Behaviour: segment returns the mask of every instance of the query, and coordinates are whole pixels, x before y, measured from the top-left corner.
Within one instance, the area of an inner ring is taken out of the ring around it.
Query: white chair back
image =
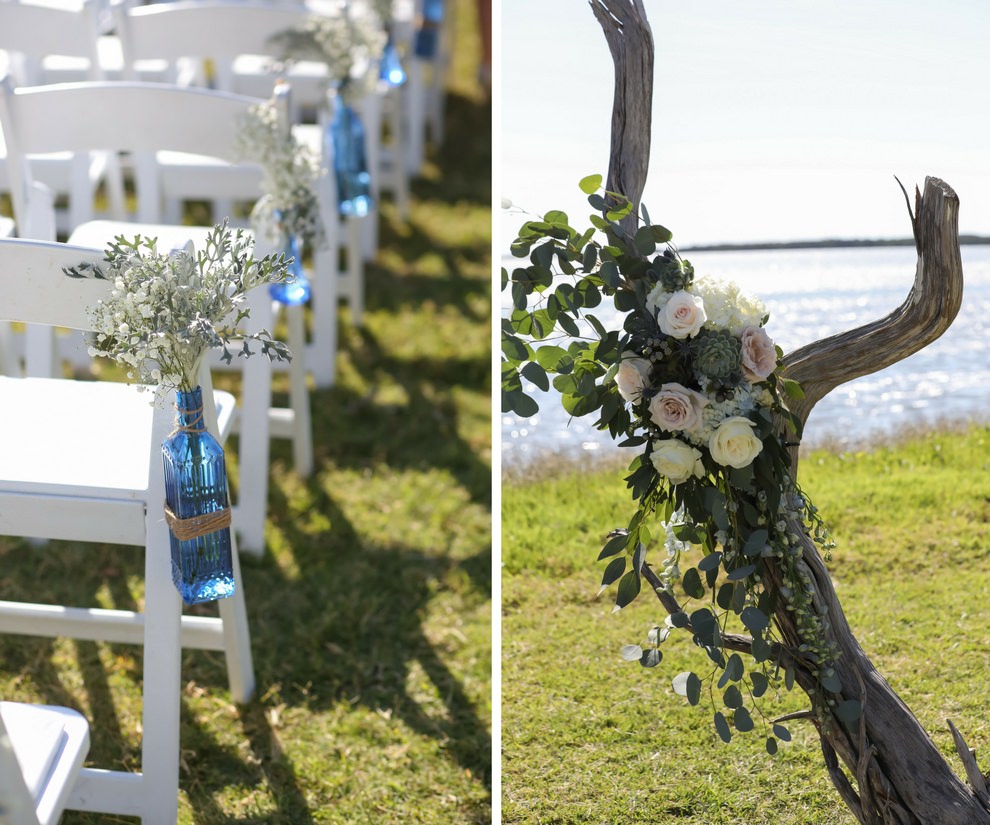
[[[120,39],[126,77],[136,80],[135,67],[141,60],[167,60],[171,65],[178,81],[183,59],[192,59],[201,63],[206,57],[212,62],[213,87],[227,91],[239,91],[233,63],[240,57],[248,55],[270,58],[273,50],[269,38],[275,33],[299,26],[312,14],[303,5],[280,5],[232,0],[180,0],[144,6],[129,6],[119,2],[113,7],[116,29]],[[302,95],[310,98],[319,93],[319,81],[326,78],[325,73],[314,76],[309,85],[316,88],[300,88],[293,77],[293,85],[297,99]],[[269,96],[272,86],[271,77],[265,88],[251,90],[259,96]]]
[[[45,81],[44,62],[55,59],[65,59],[79,65],[82,75],[91,81],[105,78],[98,49],[99,31],[97,0],[85,0],[80,6],[58,6],[9,1],[0,3],[0,50],[6,54],[6,71],[16,86],[42,85]],[[86,153],[74,156],[64,152],[53,155],[32,158],[35,177],[59,194],[68,196],[69,208],[58,210],[58,225],[64,232],[93,216],[95,191],[105,179],[111,215],[120,218],[124,215],[124,194],[119,168],[107,155]],[[0,134],[0,190],[9,191],[11,186],[4,137]],[[53,128],[64,128],[64,123],[57,120],[51,124]],[[23,227],[17,226],[18,234],[28,236]]]
[[[144,612],[0,600],[0,633],[68,637],[143,645],[142,773],[82,768],[68,791],[67,808],[143,817],[145,821],[176,822],[179,776],[179,700],[183,646],[221,650],[226,654],[231,691],[237,701],[246,701],[255,689],[244,594],[235,541],[232,556],[236,592],[219,604],[220,618],[182,615],[180,599],[171,581],[168,527],[162,515],[165,486],[161,455],[163,441],[173,429],[173,414],[137,388],[119,382],[0,376],[0,433],[7,434],[0,448],[0,532],[4,535],[143,546],[145,559]],[[0,319],[92,329],[88,308],[109,292],[113,285],[105,279],[68,277],[62,270],[84,263],[101,264],[103,251],[51,242],[7,238],[0,245]],[[34,441],[18,436],[25,421],[44,437]],[[222,438],[216,417],[206,410],[207,427]],[[207,370],[202,379],[204,401],[213,397]],[[224,410],[232,408],[233,397],[218,392]]]
[[[100,149],[127,152],[150,159],[158,149],[197,154],[225,161],[232,169],[252,168],[257,172],[255,197],[260,196],[260,167],[239,162],[236,138],[257,99],[213,90],[144,82],[88,82],[15,89],[7,82],[0,84],[0,125],[8,136],[11,159],[37,151]],[[251,523],[241,520],[243,547],[259,553],[264,545],[263,531],[267,490],[271,364],[257,356],[239,365],[243,373],[240,425],[241,465],[247,481],[241,488],[241,501]],[[29,198],[36,195],[29,167],[22,163],[11,167],[19,197],[14,204],[18,219],[32,214]],[[138,165],[137,197],[158,200],[158,178],[154,170]],[[128,224],[100,226],[100,238],[82,228],[72,237],[85,236],[87,245],[102,246],[118,234],[128,234]],[[271,304],[260,294],[252,298],[251,330],[270,328]],[[292,420],[299,423],[301,450],[311,459],[307,398],[297,404],[302,412]],[[332,180],[326,173],[317,180],[321,204],[329,203]],[[335,231],[323,209],[324,226],[330,235]],[[259,239],[257,254],[266,249]],[[297,366],[305,363],[297,352]],[[52,128],[53,121],[63,124],[61,128]],[[192,232],[194,242],[199,243],[198,233]]]

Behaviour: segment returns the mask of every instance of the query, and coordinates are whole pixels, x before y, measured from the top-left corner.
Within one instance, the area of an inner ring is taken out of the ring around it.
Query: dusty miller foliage
[[[292,360],[288,347],[265,330],[247,334],[238,327],[249,314],[245,304],[247,292],[263,285],[285,281],[288,274],[284,256],[269,255],[259,259],[253,257],[253,239],[241,229],[231,230],[225,222],[213,228],[200,252],[193,252],[192,245],[167,252],[158,251],[156,239],[136,235],[131,241],[120,235],[107,247],[104,264],[84,263],[64,270],[69,277],[102,279],[114,284],[109,298],[89,308],[96,338],[89,355],[109,358],[126,368],[128,380],[157,387],[159,400],[168,389],[192,390],[198,383],[200,364],[209,350],[221,350],[223,362],[230,363],[235,355],[246,357],[258,352],[274,361]]]

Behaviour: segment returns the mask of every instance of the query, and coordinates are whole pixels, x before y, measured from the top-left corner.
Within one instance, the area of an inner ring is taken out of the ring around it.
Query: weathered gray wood
[[[648,172],[651,139],[654,50],[652,32],[646,16],[643,0],[591,0],[591,7],[603,30],[614,64],[614,93],[611,126],[611,147],[606,189],[626,196],[634,204],[633,212],[620,223],[628,234],[634,234],[636,227],[636,218]]]
[[[958,240],[958,199],[950,187],[937,178],[927,178],[914,220],[916,240],[919,252],[915,280],[908,296],[900,307],[884,318],[858,328],[817,341],[788,354],[784,360],[786,376],[801,382],[806,398],[790,404],[792,411],[805,421],[814,405],[832,389],[855,378],[875,372],[907,357],[935,340],[948,329],[960,308],[963,289],[962,268]]]
[[[807,694],[815,712],[806,716],[818,728],[826,770],[844,802],[862,825],[990,825],[990,798],[975,759],[953,727],[953,733],[973,788],[969,788],[954,773],[913,714],[874,667],[850,629],[828,573],[813,541],[804,535],[802,562],[811,581],[814,603],[828,618],[828,638],[838,655],[833,665],[844,687],[834,703],[853,698],[863,707],[858,722],[847,727],[822,700],[814,664],[797,653],[803,641],[794,616],[781,607],[772,618],[782,643],[773,650],[777,660],[794,667],[797,683]],[[903,305],[883,319],[802,347],[784,358],[783,374],[802,383],[806,397],[791,407],[803,423],[818,400],[842,383],[894,364],[938,338],[954,320],[962,298],[962,270],[958,239],[958,198],[949,186],[937,178],[928,178],[911,220],[919,256],[914,282]],[[605,33],[615,66],[616,77],[608,189],[623,193],[639,206],[648,167],[653,60],[653,46],[642,0],[592,0],[591,6]],[[642,569],[667,611],[678,612],[678,602],[657,586],[660,581],[647,565]],[[780,587],[779,573],[768,559],[765,580],[768,587]],[[725,645],[736,650],[748,650],[748,638],[734,634]],[[794,524],[795,533],[803,534],[803,525]]]

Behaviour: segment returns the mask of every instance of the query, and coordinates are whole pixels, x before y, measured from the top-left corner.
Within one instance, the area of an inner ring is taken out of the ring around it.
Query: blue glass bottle
[[[406,73],[401,62],[390,28],[387,34],[387,40],[382,55],[380,69],[380,79],[394,87],[401,86],[406,80]]]
[[[414,47],[414,52],[417,57],[428,60],[436,57],[440,29],[444,15],[444,0],[424,0],[421,23],[416,32]]]
[[[284,231],[283,255],[287,261],[291,258],[291,262],[288,266],[290,277],[288,281],[271,284],[269,289],[272,299],[286,305],[297,305],[306,303],[309,299],[311,294],[311,287],[303,268],[298,235]]]
[[[194,604],[232,596],[234,592],[227,479],[223,448],[205,428],[201,386],[191,391],[176,390],[177,425],[175,432],[164,441],[162,447],[167,507],[170,512],[169,523],[173,582],[186,604]],[[212,520],[213,524],[189,522],[202,517]],[[226,526],[209,529],[226,521]]]
[[[372,206],[371,181],[367,166],[364,128],[356,111],[342,100],[340,94],[330,93],[331,111],[327,137],[331,142],[331,152],[333,157],[339,209],[341,215],[362,217],[368,214]]]

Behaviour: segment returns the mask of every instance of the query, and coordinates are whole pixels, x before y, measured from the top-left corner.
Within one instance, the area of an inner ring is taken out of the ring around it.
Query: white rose
[[[709,447],[712,457],[718,464],[738,469],[748,466],[762,450],[762,441],[753,433],[754,423],[741,415],[725,419],[717,428],[710,438]]]
[[[657,318],[660,329],[665,334],[678,339],[683,339],[695,336],[701,328],[707,318],[702,298],[683,290],[672,294],[666,304],[658,311]]]
[[[704,468],[701,459],[702,455],[700,451],[676,439],[669,439],[660,442],[656,445],[651,453],[650,458],[657,471],[668,478],[672,484],[676,485],[682,483],[692,476],[701,478],[704,474]]]
[[[663,430],[670,432],[680,430],[693,431],[702,423],[702,411],[709,402],[705,396],[678,383],[668,383],[662,385],[649,404],[650,416],[653,422]]]
[[[639,401],[642,392],[647,382],[651,364],[649,360],[637,356],[631,352],[625,352],[622,356],[615,379],[619,393],[623,399],[629,402]]]
[[[743,376],[751,383],[764,380],[772,373],[776,366],[777,358],[776,350],[773,342],[763,328],[749,325],[741,334],[741,364]]]

